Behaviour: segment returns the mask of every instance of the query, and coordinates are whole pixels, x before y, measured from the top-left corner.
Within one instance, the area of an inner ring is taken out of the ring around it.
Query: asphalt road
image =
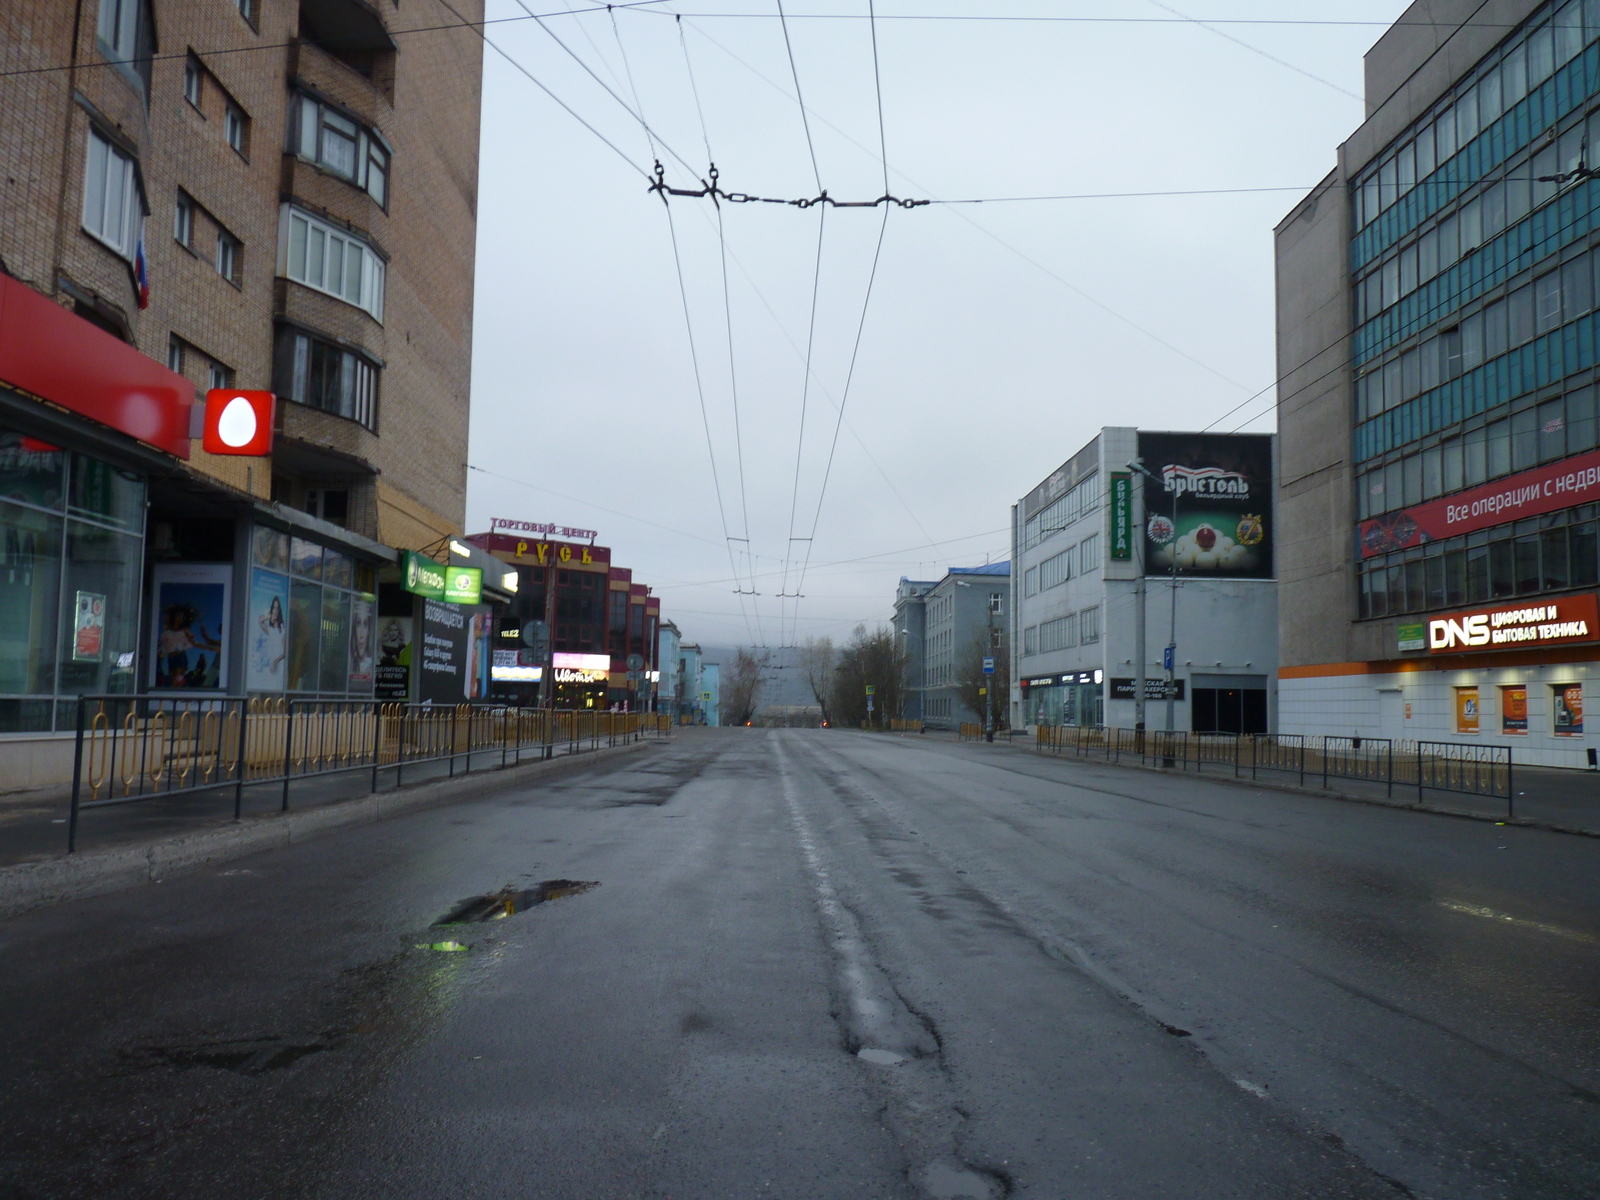
[[[568,775],[1,924],[0,1195],[11,1197],[610,1198],[1149,1197],[1595,1197],[1600,1181],[1600,841],[1055,760],[1005,748],[827,731],[707,730]],[[463,900],[556,879],[598,884],[491,921],[434,926]]]

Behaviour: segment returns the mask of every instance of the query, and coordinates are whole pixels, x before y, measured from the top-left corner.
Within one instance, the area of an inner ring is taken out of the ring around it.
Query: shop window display
[[[141,603],[145,484],[139,476],[17,431],[0,429],[0,732],[33,732],[74,726],[77,694],[133,691]]]

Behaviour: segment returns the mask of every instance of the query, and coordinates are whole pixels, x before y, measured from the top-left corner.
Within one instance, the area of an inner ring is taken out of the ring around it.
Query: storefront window
[[[375,568],[340,551],[258,525],[252,537],[255,566],[246,632],[248,640],[260,626],[261,661],[254,688],[333,697],[371,697],[375,678],[374,606]],[[281,680],[273,664],[279,637],[271,609],[287,583],[287,634]],[[286,564],[292,576],[286,581],[279,573]]]
[[[0,535],[4,539],[0,557],[0,698],[0,733],[49,728],[50,701],[28,700],[29,696],[53,693],[62,519],[14,505],[0,502]]]
[[[0,674],[0,732],[33,732],[72,728],[77,694],[133,691],[141,615],[145,484],[138,476],[19,432],[0,429]]]
[[[348,663],[346,650],[350,635],[349,594],[326,587],[322,595],[320,666],[320,691],[342,693],[347,689]]]
[[[124,529],[143,531],[146,486],[139,478],[81,454],[73,454],[72,458],[69,515]]]
[[[321,639],[321,588],[317,584],[294,580],[291,585],[287,687],[290,692],[312,692],[317,691],[319,650]]]
[[[69,520],[59,653],[58,690],[63,693],[131,693],[135,690],[135,663],[138,640],[142,570],[142,541],[139,537],[75,520]]]

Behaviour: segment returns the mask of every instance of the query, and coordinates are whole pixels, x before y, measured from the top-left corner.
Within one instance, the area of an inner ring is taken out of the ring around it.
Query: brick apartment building
[[[482,45],[482,0],[409,0],[405,7],[359,0],[11,0],[0,8],[0,625],[0,762],[19,764],[21,784],[57,774],[77,693],[182,687],[352,697],[371,695],[374,601],[380,580],[395,578],[395,550],[435,546],[464,527]],[[270,390],[279,398],[271,458],[212,457],[202,448],[192,410],[210,387]],[[186,642],[166,624],[190,621]]]

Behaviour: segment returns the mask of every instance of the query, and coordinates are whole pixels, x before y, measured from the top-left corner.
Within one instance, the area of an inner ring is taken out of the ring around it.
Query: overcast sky
[[[1241,188],[1291,188],[1248,194],[933,205],[886,210],[725,204],[727,311],[717,209],[706,199],[673,198],[670,217],[644,178],[659,155],[671,186],[697,187],[711,149],[724,191],[790,199],[817,195],[870,200],[884,191],[867,0],[786,0],[793,72],[775,0],[681,0],[530,21],[516,0],[489,1],[489,38],[529,74],[486,47],[468,516],[472,532],[501,517],[594,528],[692,641],[774,646],[888,620],[897,581],[1007,557],[1009,506],[1107,424],[1200,429],[1273,381],[1273,224],[1333,166],[1335,146],[1360,123],[1362,54],[1406,5],[1397,0],[1286,4],[1281,0],[1179,0],[1183,15],[1240,22],[1201,28],[1150,0],[879,0],[876,28],[890,193],[941,200]],[[1271,390],[1217,428],[1272,429]],[[825,493],[822,485],[859,328],[861,340]],[[557,37],[651,126],[658,142],[557,43]],[[698,386],[671,238],[675,229],[700,380]],[[895,17],[1113,17],[1108,21],[901,19]],[[881,228],[885,236],[863,325],[863,300]],[[595,129],[588,130],[527,77],[532,74]],[[584,0],[526,0],[541,15]],[[815,167],[795,91],[795,73],[808,111]],[[812,343],[810,392],[803,396],[807,340]],[[1373,23],[1253,24],[1254,19]]]

